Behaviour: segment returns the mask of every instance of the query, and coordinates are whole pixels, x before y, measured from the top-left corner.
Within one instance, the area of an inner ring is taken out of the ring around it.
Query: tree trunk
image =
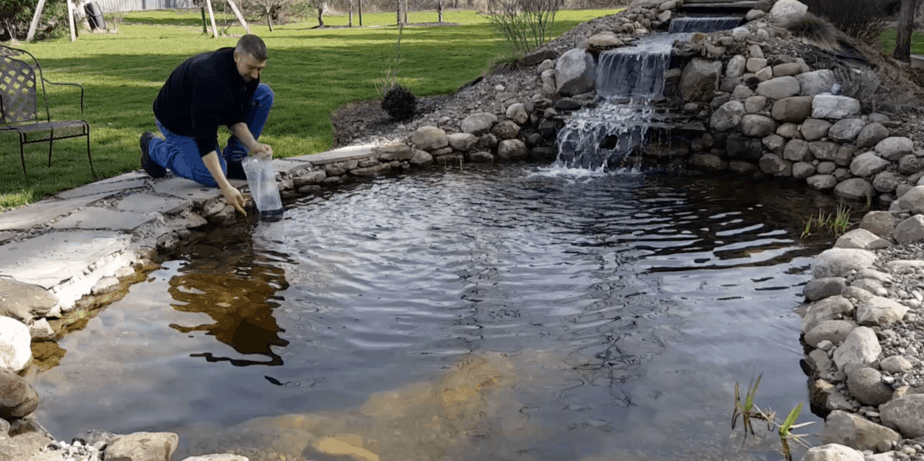
[[[27,34],[26,41],[29,42],[33,40],[37,27],[44,5],[46,0],[39,0],[38,4],[35,11],[32,21],[31,21],[29,30]]]
[[[403,16],[402,13],[403,1],[401,0],[395,0],[397,1],[396,10],[396,23],[399,25],[403,25],[402,20]]]
[[[437,7],[438,5],[438,21],[439,23],[443,23],[443,9],[442,0],[438,0]]]
[[[349,0],[349,14],[348,25],[349,27],[353,27],[353,0]]]
[[[905,62],[910,61],[910,54],[911,38],[913,30],[913,22],[916,9],[922,0],[902,0],[898,27],[897,32],[896,46],[893,53],[894,58]]]
[[[358,0],[358,16],[359,26],[361,27],[363,26],[362,11],[362,0]]]
[[[270,32],[273,32],[272,15],[269,7],[266,7],[266,14],[267,22],[269,29]]]
[[[403,0],[404,6],[404,20],[403,24],[406,25],[409,23],[408,18],[409,13],[408,0]]]

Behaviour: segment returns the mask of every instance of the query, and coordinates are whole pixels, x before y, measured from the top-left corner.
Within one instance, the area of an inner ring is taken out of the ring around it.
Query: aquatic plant
[[[748,432],[756,436],[753,426],[753,421],[758,419],[767,422],[768,430],[776,429],[781,441],[784,455],[788,461],[792,461],[792,455],[789,444],[790,439],[807,448],[807,444],[804,440],[805,434],[792,434],[791,430],[812,424],[812,422],[794,424],[800,413],[804,402],[800,402],[797,406],[793,408],[782,423],[776,422],[776,414],[771,410],[763,411],[753,402],[762,376],[762,374],[755,380],[750,383],[743,403],[740,396],[739,383],[735,383],[735,399],[731,425],[733,431],[740,416],[743,423],[744,438],[742,442],[742,447],[747,439]]]
[[[836,237],[843,235],[852,225],[850,221],[850,208],[843,204],[839,204],[835,212],[827,213],[820,209],[817,216],[810,216],[805,225],[801,238],[805,238],[811,235],[813,229],[819,229],[828,233]]]

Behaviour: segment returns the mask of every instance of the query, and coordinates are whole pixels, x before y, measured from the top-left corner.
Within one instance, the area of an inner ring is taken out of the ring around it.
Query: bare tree
[[[896,46],[893,53],[893,58],[903,61],[910,61],[911,38],[913,30],[915,13],[922,0],[902,0],[897,33]]]

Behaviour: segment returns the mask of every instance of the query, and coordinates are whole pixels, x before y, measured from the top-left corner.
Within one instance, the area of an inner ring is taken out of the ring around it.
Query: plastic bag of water
[[[276,181],[271,158],[260,156],[248,156],[242,160],[242,166],[245,173],[250,191],[262,219],[279,219],[284,211]]]

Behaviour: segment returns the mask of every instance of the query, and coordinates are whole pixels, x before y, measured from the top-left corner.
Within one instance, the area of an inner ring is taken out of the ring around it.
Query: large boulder
[[[924,436],[924,394],[912,394],[897,398],[881,406],[879,410],[883,424],[896,428],[905,438],[914,438]]]
[[[870,211],[862,218],[859,228],[867,230],[876,235],[882,238],[887,239],[891,237],[900,219],[890,212],[886,211]]]
[[[782,177],[791,176],[792,168],[792,162],[784,159],[777,155],[773,154],[764,154],[759,161],[760,170],[764,173],[769,175]]]
[[[808,305],[801,322],[801,332],[807,333],[813,330],[822,323],[840,315],[848,314],[854,311],[854,306],[848,299],[843,296],[838,295],[819,300]]]
[[[891,193],[896,191],[897,187],[905,181],[905,177],[895,172],[887,171],[883,171],[876,175],[872,183],[874,188],[881,193]]]
[[[924,240],[924,215],[914,215],[900,222],[896,227],[893,233],[893,237],[898,244],[905,244],[919,242]]]
[[[835,243],[834,247],[839,248],[843,248],[864,249],[873,251],[889,247],[891,243],[867,230],[859,228],[850,231],[840,236]]]
[[[801,128],[801,132],[804,140],[809,142],[818,141],[827,136],[832,124],[827,121],[810,118],[804,121]]]
[[[477,144],[478,138],[474,134],[468,133],[454,133],[447,136],[449,144],[455,151],[465,152],[470,150]]]
[[[847,320],[825,320],[817,323],[812,329],[805,333],[804,338],[805,343],[816,348],[821,341],[828,341],[836,345],[842,343],[846,338],[857,326],[854,322]]]
[[[813,189],[822,191],[829,190],[835,188],[838,183],[836,177],[832,175],[823,175],[819,174],[810,177],[806,179],[807,185]]]
[[[823,69],[815,71],[800,74],[795,76],[800,84],[800,95],[805,96],[814,96],[825,93],[830,92],[836,82],[833,72],[829,69]]]
[[[853,369],[848,375],[847,384],[850,394],[860,402],[865,405],[878,406],[886,402],[891,399],[893,392],[891,387],[883,382],[881,373],[875,369],[867,367]]]
[[[739,54],[732,57],[726,67],[725,74],[728,79],[735,79],[742,76],[745,70],[746,63],[747,61],[745,57]]]
[[[916,186],[907,192],[898,199],[898,205],[901,210],[907,210],[914,214],[924,214],[924,186]]]
[[[822,443],[838,443],[857,450],[878,450],[881,445],[890,446],[892,442],[897,442],[901,440],[900,434],[889,428],[872,422],[858,415],[843,411],[832,411],[825,420],[825,425],[820,437]]]
[[[560,95],[569,96],[585,93],[593,90],[594,88],[596,73],[596,65],[592,55],[585,50],[580,48],[576,48],[570,50],[562,55],[558,60],[556,64],[555,71],[556,90]]]
[[[760,158],[762,154],[762,144],[760,140],[738,135],[730,135],[726,142],[726,151],[729,158],[747,159],[756,160]]]
[[[493,125],[497,122],[497,118],[494,114],[485,112],[471,114],[464,119],[463,119],[460,125],[460,127],[464,133],[469,133],[478,136],[488,133]]]
[[[34,318],[44,317],[55,307],[58,301],[56,297],[40,286],[24,283],[9,279],[0,279],[0,316],[12,317],[25,322],[30,321]]]
[[[836,160],[839,149],[839,145],[835,143],[827,141],[814,141],[809,144],[809,150],[815,159],[825,161],[832,161]]]
[[[906,137],[888,137],[876,144],[875,149],[878,154],[883,158],[894,162],[899,160],[905,156],[913,153],[914,149],[912,140]]]
[[[21,322],[9,317],[0,317],[0,369],[6,369],[15,372],[22,371],[32,359],[31,344],[31,338],[28,327]]]
[[[868,367],[877,360],[882,350],[875,333],[871,328],[865,327],[858,327],[849,333],[846,339],[835,351],[832,358],[838,369],[849,374],[856,368]]]
[[[803,162],[813,160],[809,157],[810,147],[809,143],[799,139],[791,139],[786,145],[783,152],[783,157],[784,159],[796,162]]]
[[[780,122],[785,122],[800,123],[812,114],[812,97],[804,96],[797,96],[780,100],[774,103],[771,112],[771,116],[776,120]]]
[[[511,120],[520,125],[524,124],[529,120],[529,116],[523,103],[515,103],[510,105],[507,109],[505,114],[508,119]]]
[[[770,118],[762,115],[751,114],[747,115],[744,115],[741,122],[741,130],[744,135],[752,137],[763,138],[775,133],[778,126],[777,122]]]
[[[859,101],[853,98],[843,96],[827,95],[819,95],[814,97],[812,105],[812,118],[842,119],[856,115],[860,113],[860,105]]]
[[[110,443],[105,452],[107,460],[169,460],[177,447],[179,436],[174,433],[161,433],[139,432],[119,437]]]
[[[836,277],[845,277],[850,275],[851,271],[859,271],[871,267],[876,260],[876,254],[870,251],[859,249],[851,249],[833,248],[824,251],[818,255],[812,265],[813,274],[815,278]]]
[[[874,296],[857,307],[856,315],[857,321],[860,325],[869,326],[881,326],[885,327],[902,319],[908,311],[908,307],[901,304],[888,298],[878,296]]]
[[[834,124],[830,129],[828,133],[829,138],[834,141],[844,143],[848,143],[854,141],[866,125],[861,119],[850,118],[841,120]]]
[[[498,123],[492,128],[491,133],[495,135],[500,140],[513,139],[518,136],[521,127],[511,120],[505,120]]]
[[[718,83],[721,71],[721,67],[716,65],[711,61],[699,58],[693,58],[685,67],[681,76],[680,87],[682,97],[685,102],[707,101],[712,99],[715,91],[718,87]]]
[[[696,169],[710,171],[724,171],[729,167],[729,162],[714,154],[699,153],[697,154],[691,155],[688,161],[690,166]]]
[[[738,127],[746,113],[744,106],[740,101],[729,101],[723,105],[713,113],[710,119],[710,125],[714,131],[728,131]]]
[[[770,16],[776,25],[783,28],[794,26],[802,22],[805,16],[808,11],[808,7],[804,4],[796,0],[779,0],[774,5],[770,11]]]
[[[862,178],[852,178],[839,183],[834,189],[835,196],[842,199],[850,201],[862,201],[871,199],[873,191],[873,188],[870,182]]]
[[[434,126],[422,126],[415,131],[411,138],[412,143],[422,150],[431,151],[439,149],[448,146],[449,144],[447,136],[444,130]]]
[[[808,450],[803,457],[801,461],[865,461],[864,455],[860,452],[846,446],[838,444],[830,444],[816,447],[814,447]],[[793,0],[783,0],[786,1],[795,1]]]
[[[18,461],[29,460],[34,455],[40,452],[42,448],[46,447],[49,443],[54,442],[54,439],[46,435],[36,432],[28,432],[12,437],[0,437],[0,461]]]
[[[785,76],[768,80],[759,84],[756,90],[757,94],[766,97],[770,99],[779,100],[798,95],[801,88],[799,81],[795,77],[789,76]]]
[[[500,142],[497,149],[497,158],[502,161],[515,160],[525,160],[528,156],[529,151],[524,142],[518,139],[508,139]]]
[[[889,132],[887,128],[879,123],[874,122],[867,125],[859,132],[856,141],[857,146],[861,148],[872,147],[877,145],[881,141],[889,136]]]
[[[872,152],[868,152],[855,157],[850,164],[850,169],[852,174],[859,177],[868,177],[876,174],[886,169],[891,163]]]
[[[0,418],[8,420],[16,418],[22,418],[34,412],[38,405],[39,401],[39,396],[32,386],[23,378],[8,370],[0,369]]]

